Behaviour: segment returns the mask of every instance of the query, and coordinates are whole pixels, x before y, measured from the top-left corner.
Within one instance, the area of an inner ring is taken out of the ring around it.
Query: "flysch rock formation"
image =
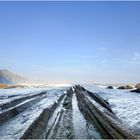
[[[135,135],[131,131],[127,129],[115,114],[111,108],[108,102],[102,98],[97,94],[89,91],[79,85],[76,85],[70,88],[57,99],[54,103],[49,105],[45,107],[35,119],[16,138],[21,139],[135,139],[139,137]],[[42,92],[35,95],[27,96],[20,99],[16,99],[9,103],[1,104],[0,121],[0,130],[5,130],[5,127],[8,127],[9,123],[15,118],[19,116],[25,110],[36,103],[48,97],[47,92]]]

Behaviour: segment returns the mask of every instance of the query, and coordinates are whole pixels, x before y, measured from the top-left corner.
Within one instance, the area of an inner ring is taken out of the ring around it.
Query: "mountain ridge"
[[[24,77],[14,73],[6,69],[0,69],[0,84],[11,84],[9,85],[14,84],[23,84],[29,82],[29,80],[28,79]]]

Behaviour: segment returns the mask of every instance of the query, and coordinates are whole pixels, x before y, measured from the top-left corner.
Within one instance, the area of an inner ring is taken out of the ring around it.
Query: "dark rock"
[[[68,109],[72,106],[71,105],[70,101],[66,101],[63,103],[63,107],[66,109]]]
[[[121,86],[119,87],[117,88],[119,89],[126,89],[125,86]]]
[[[140,83],[139,83],[134,87],[140,89]]]
[[[68,102],[64,102],[63,105],[64,107],[68,105],[70,103]]]
[[[132,92],[140,93],[140,88],[138,88],[134,90],[129,91]]]
[[[108,86],[107,89],[114,89],[113,86]]]
[[[119,89],[132,89],[134,88],[130,85],[124,85],[126,86],[121,86],[117,88]]]

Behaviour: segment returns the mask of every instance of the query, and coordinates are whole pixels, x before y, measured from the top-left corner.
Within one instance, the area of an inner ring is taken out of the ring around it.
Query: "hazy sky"
[[[90,83],[94,82],[103,83],[121,83],[126,82],[128,83],[140,81],[140,2],[0,2],[0,68],[5,68],[22,75],[25,75],[37,79],[43,79],[49,82],[64,82],[71,83],[69,82]]]

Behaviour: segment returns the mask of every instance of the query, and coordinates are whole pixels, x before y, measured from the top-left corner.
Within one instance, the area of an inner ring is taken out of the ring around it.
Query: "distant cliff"
[[[3,84],[23,84],[28,82],[30,81],[26,78],[18,75],[9,71],[10,70],[2,69],[4,70],[0,70],[0,83]]]

